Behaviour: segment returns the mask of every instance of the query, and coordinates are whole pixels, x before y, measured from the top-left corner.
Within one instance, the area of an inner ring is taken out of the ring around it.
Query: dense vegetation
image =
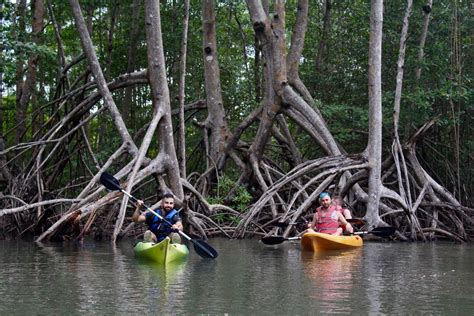
[[[381,192],[377,198],[382,204],[375,214],[365,214],[372,197],[368,193],[367,154],[371,124],[369,115],[370,1],[283,1],[274,1],[268,8],[276,43],[271,43],[267,34],[259,33],[254,1],[194,1],[186,8],[187,1],[160,1],[160,20],[146,21],[147,0],[79,1],[100,68],[94,68],[72,8],[75,1],[16,0],[2,4],[2,52],[0,122],[0,220],[4,236],[32,236],[55,239],[75,220],[80,220],[83,233],[94,231],[97,236],[139,235],[129,223],[132,205],[115,193],[107,193],[97,181],[101,171],[113,173],[138,196],[154,203],[156,191],[173,190],[186,211],[189,229],[204,235],[222,234],[231,237],[282,232],[271,222],[292,222],[313,212],[316,193],[327,190],[343,195],[357,217],[365,217],[371,226],[386,223],[399,227],[398,238],[468,240],[472,235],[474,171],[474,112],[472,34],[472,9],[466,1],[413,1],[405,47],[399,119],[395,132],[394,117],[401,34],[408,1],[385,1],[381,58],[382,160],[382,175],[378,180],[393,193]],[[280,81],[280,73],[313,113],[304,118],[292,110],[297,106],[272,84]],[[160,51],[151,49],[150,26],[161,25],[163,65],[150,67],[151,55]],[[160,121],[156,132],[151,128],[158,112],[171,108],[172,148],[162,131],[166,123]],[[302,49],[293,68],[286,53],[295,52],[301,23],[307,24]],[[170,97],[157,76],[150,71],[163,68]],[[97,70],[106,79],[111,98],[107,99],[105,86],[100,87]],[[301,227],[292,224],[283,231],[287,235],[301,231]],[[183,28],[188,23],[186,56],[183,52]],[[289,63],[281,71],[278,56]],[[426,43],[420,41],[427,20]],[[330,136],[315,128],[326,125]],[[297,16],[307,6],[307,19]],[[394,137],[396,133],[401,141],[400,153]],[[181,181],[172,178],[179,168]],[[313,120],[321,116],[325,123]]]

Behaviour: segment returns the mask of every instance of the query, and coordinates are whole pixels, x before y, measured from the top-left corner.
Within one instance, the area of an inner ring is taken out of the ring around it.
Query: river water
[[[474,315],[474,245],[447,243],[384,243],[366,242],[361,249],[315,254],[302,251],[298,242],[288,242],[274,246],[267,246],[255,239],[233,240],[217,238],[208,241],[219,253],[218,259],[202,259],[192,248],[186,261],[164,267],[155,266],[138,261],[133,254],[133,240],[122,240],[115,248],[106,242],[92,242],[60,244],[49,243],[40,245],[23,241],[0,241],[0,315],[128,315],[132,314],[163,315],[177,314],[250,315],[306,315],[329,314],[374,315]]]

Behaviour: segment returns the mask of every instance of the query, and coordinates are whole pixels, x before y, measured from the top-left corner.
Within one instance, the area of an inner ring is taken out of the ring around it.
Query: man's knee
[[[179,233],[174,232],[170,234],[171,243],[173,243],[177,244],[181,243],[181,238],[179,234]]]
[[[155,234],[149,230],[147,230],[144,234],[144,242],[152,242],[156,243],[157,242],[157,238]]]

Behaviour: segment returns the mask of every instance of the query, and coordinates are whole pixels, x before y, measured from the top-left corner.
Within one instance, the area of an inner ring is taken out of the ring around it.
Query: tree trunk
[[[38,54],[33,54],[28,61],[28,68],[25,81],[22,86],[21,97],[17,105],[16,114],[16,119],[17,125],[15,137],[15,144],[19,144],[22,140],[27,128],[26,115],[31,97],[36,82],[37,66],[39,57]],[[34,8],[34,13],[32,27],[32,42],[38,45],[40,42],[40,36],[43,28],[44,6],[43,0],[36,0],[31,4]]]
[[[58,57],[59,65],[61,65],[61,70],[57,74],[56,90],[54,91],[54,95],[51,99],[57,99],[61,94],[67,90],[70,86],[66,69],[66,63],[67,65],[63,42],[61,36],[61,25],[57,22],[51,2],[52,1],[47,1],[49,15],[50,15],[58,48],[58,53],[57,51]]]
[[[159,141],[159,153],[152,163],[147,166],[149,170],[143,170],[143,173],[152,173],[153,171],[159,174],[166,174],[169,184],[170,189],[179,200],[183,200],[183,190],[180,181],[179,166],[176,154],[173,137],[173,128],[171,118],[171,109],[169,93],[166,76],[166,71],[163,46],[162,41],[160,11],[159,3],[153,0],[144,0],[145,14],[145,27],[147,43],[148,74],[151,89],[153,108],[153,118],[143,139],[131,172],[128,178],[128,183],[125,190],[130,193],[135,183],[135,178],[142,165],[144,159],[157,127],[158,129],[157,138]],[[118,216],[115,224],[112,239],[114,244],[121,231],[125,216],[128,200],[128,196],[124,195]],[[162,187],[162,191],[166,191],[167,187]],[[164,182],[162,186],[167,186]]]
[[[179,121],[178,146],[178,157],[180,172],[182,178],[186,178],[186,132],[184,111],[185,103],[185,84],[186,72],[187,50],[188,35],[189,17],[189,7],[190,5],[189,0],[185,0],[184,5],[183,28],[182,33],[180,61],[179,80],[179,86],[178,99],[179,103],[178,107],[179,111]]]
[[[428,28],[431,15],[432,5],[433,0],[428,0],[426,4],[423,7],[424,17],[422,31],[420,35],[420,39],[418,57],[418,65],[415,72],[415,76],[417,81],[420,79],[421,75],[422,68],[421,65],[423,61],[424,55],[424,49],[428,32]]]
[[[136,62],[137,44],[138,40],[140,20],[139,19],[140,16],[141,0],[133,0],[132,11],[132,25],[130,33],[129,41],[128,54],[127,69],[127,73],[131,73],[135,70]],[[131,117],[132,109],[134,105],[133,102],[133,86],[125,88],[125,95],[123,100],[122,109],[122,115],[125,122],[128,126],[133,127],[134,125],[133,119]]]
[[[3,66],[0,70],[0,141],[4,142],[3,141],[3,137],[4,133],[3,129],[4,123],[3,124],[4,118],[4,114],[5,116],[3,105],[3,89],[4,85],[3,78]],[[3,43],[1,44],[0,45],[0,59],[4,60],[4,47]],[[1,6],[0,4],[0,9],[4,9]],[[2,168],[3,167],[0,167],[0,173]],[[4,149],[3,147],[0,151]]]
[[[123,142],[129,145],[129,149],[133,156],[137,151],[137,149],[133,142],[131,137],[128,132],[127,128],[120,114],[109,90],[107,84],[97,57],[85,22],[81,10],[78,0],[69,0],[81,41],[82,46],[88,60],[99,90],[107,107],[111,114],[116,127],[121,137]]]
[[[407,0],[407,6],[403,22],[403,25],[400,39],[399,56],[397,64],[397,70],[396,85],[394,101],[393,121],[394,127],[394,136],[392,148],[392,151],[397,172],[399,188],[399,193],[405,204],[408,211],[411,225],[412,239],[416,239],[416,234],[421,232],[421,227],[415,213],[416,209],[413,204],[413,200],[411,194],[411,183],[404,153],[399,137],[398,129],[399,125],[400,106],[402,94],[405,55],[406,47],[406,42],[408,34],[409,19],[411,15],[413,2],[412,0]],[[424,197],[424,193],[419,197],[420,201]],[[420,234],[422,237],[424,240],[424,235]],[[425,184],[424,188],[428,187]]]
[[[23,37],[25,33],[25,22],[26,0],[17,0],[15,12],[14,16],[12,18],[14,25],[12,33],[12,38],[18,42],[22,42],[24,41]],[[21,98],[23,90],[24,63],[23,58],[18,58],[16,62],[16,70],[15,74],[16,88],[16,102],[17,108],[20,103]],[[15,52],[19,57],[25,55],[19,50]],[[15,21],[17,19],[18,21],[18,27]],[[19,142],[15,141],[15,145]]]
[[[451,85],[451,89],[454,93],[449,93],[449,100],[453,124],[452,131],[454,164],[455,168],[453,191],[456,196],[457,194],[460,200],[462,198],[461,187],[460,153],[460,121],[459,117],[461,117],[460,102],[453,100],[453,94],[462,95],[462,78],[463,66],[460,39],[460,26],[458,8],[458,3],[454,1],[453,6],[454,8],[453,13],[451,37],[452,35],[451,44],[452,49],[451,58],[451,76],[452,80]]]
[[[202,8],[203,44],[203,54],[206,96],[206,100],[208,111],[208,116],[205,123],[206,131],[209,135],[209,148],[208,159],[212,160],[208,164],[210,167],[216,165],[219,154],[224,147],[227,136],[227,124],[225,118],[225,112],[222,97],[219,66],[217,50],[214,0],[202,0]]]
[[[323,59],[326,53],[328,43],[328,39],[331,26],[331,9],[332,5],[331,0],[326,0],[325,3],[324,9],[323,26],[321,38],[319,42],[317,53],[315,61],[315,69],[317,74],[321,73]]]
[[[108,31],[107,42],[106,58],[105,67],[105,78],[109,81],[112,77],[112,68],[111,70],[112,63],[113,45],[114,33],[116,26],[116,20],[117,12],[119,7],[115,0],[108,6],[108,10],[110,14],[110,23]]]
[[[163,116],[158,125],[159,150],[168,157],[168,162],[166,169],[170,188],[179,199],[183,199],[183,190],[180,182],[179,167],[177,159],[173,136],[173,129],[171,117],[171,112],[170,99],[165,66],[164,50],[162,40],[160,10],[159,3],[153,0],[145,0],[146,24],[147,48],[148,65],[149,77],[155,113],[160,111]]]
[[[367,210],[365,217],[368,221],[369,225],[376,225],[380,221],[379,212],[379,206],[382,183],[381,182],[382,141],[382,101],[381,78],[382,45],[383,7],[383,0],[371,0],[370,30],[369,53],[368,85],[369,109],[369,137],[366,152],[369,164],[369,177]]]
[[[117,10],[118,10],[117,6],[116,1],[114,1],[108,5],[108,12],[110,16],[110,22],[107,34],[106,50],[105,55],[105,64],[104,77],[106,81],[112,79],[112,70],[111,68],[112,64],[113,42],[114,33],[116,21]],[[105,137],[100,138],[99,145],[101,147],[106,146],[108,132],[107,134],[108,125],[107,121],[104,120],[100,122],[100,134]],[[122,120],[124,120],[123,117],[122,115]]]

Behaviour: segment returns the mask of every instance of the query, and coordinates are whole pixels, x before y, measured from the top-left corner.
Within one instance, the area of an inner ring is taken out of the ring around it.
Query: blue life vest
[[[151,231],[156,235],[158,242],[162,240],[168,236],[173,230],[171,226],[167,223],[151,212],[146,213],[146,223]],[[166,216],[161,215],[163,214],[161,210],[158,209],[154,211],[161,216],[166,220],[172,224],[174,224],[181,220],[176,209],[171,210]]]

